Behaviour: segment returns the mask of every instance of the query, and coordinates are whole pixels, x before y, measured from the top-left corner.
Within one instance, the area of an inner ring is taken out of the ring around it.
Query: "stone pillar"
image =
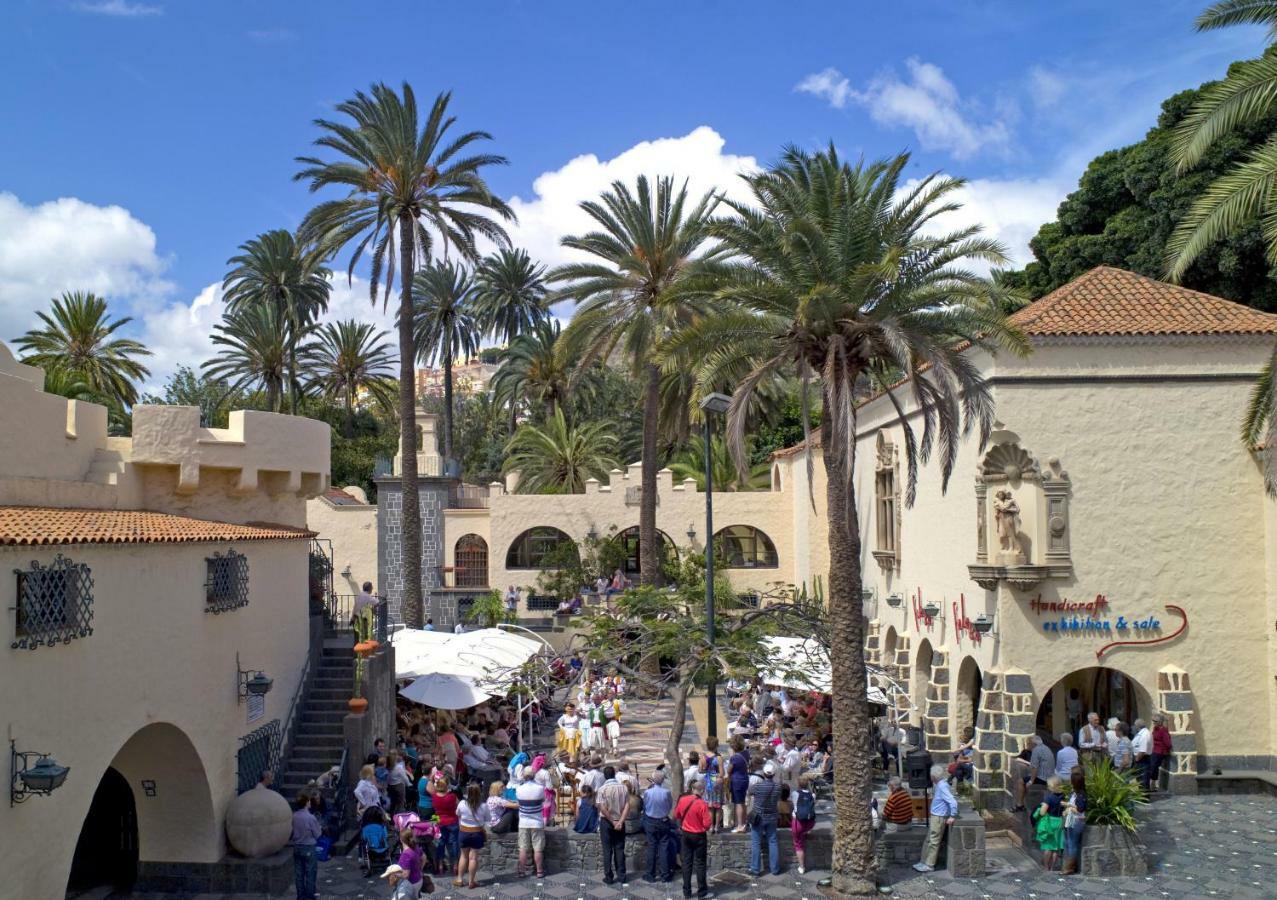
[[[928,688],[924,721],[927,749],[934,753],[940,753],[952,749],[953,741],[950,731],[949,712],[950,680],[948,650],[934,650],[932,656],[930,682]]]
[[[1168,788],[1178,794],[1196,794],[1197,756],[1196,736],[1198,729],[1197,718],[1193,710],[1193,697],[1188,673],[1172,664],[1159,669],[1157,707],[1167,718],[1167,726],[1171,733],[1173,748],[1171,759],[1163,764],[1169,773]]]
[[[895,661],[889,661],[888,673],[894,677],[901,687],[902,692],[896,701],[898,713],[907,714],[909,710],[909,699],[911,695],[910,685],[912,668],[910,662],[910,638],[906,635],[899,635],[896,642]],[[908,723],[921,726],[921,711],[915,711],[908,719]]]
[[[1011,797],[1011,760],[1022,750],[1025,740],[1035,732],[1035,707],[1031,677],[1016,667],[1002,671],[991,670],[985,674],[977,726],[977,751],[974,765],[976,789],[980,791],[984,802],[990,808],[1009,806]]]
[[[865,656],[866,663],[871,665],[882,666],[884,662],[881,658],[881,625],[877,619],[873,619],[868,624],[866,631]]]

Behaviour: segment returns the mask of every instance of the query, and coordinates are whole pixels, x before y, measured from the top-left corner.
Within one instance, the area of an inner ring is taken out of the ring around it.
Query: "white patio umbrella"
[[[419,677],[399,691],[400,695],[411,701],[439,709],[451,710],[466,709],[484,702],[489,698],[489,694],[477,686],[473,678],[461,675],[441,673],[431,673]]]

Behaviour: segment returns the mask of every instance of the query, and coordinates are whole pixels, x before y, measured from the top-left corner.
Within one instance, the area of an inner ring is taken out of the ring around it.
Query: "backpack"
[[[804,822],[816,819],[815,800],[815,795],[809,790],[803,789],[798,791],[796,801],[794,808],[794,818]]]

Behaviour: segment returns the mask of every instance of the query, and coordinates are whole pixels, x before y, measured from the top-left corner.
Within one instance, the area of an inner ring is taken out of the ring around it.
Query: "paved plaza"
[[[982,879],[955,880],[942,872],[920,875],[908,868],[893,868],[886,873],[884,892],[901,898],[1114,898],[1131,897],[1170,898],[1277,898],[1277,797],[1243,796],[1174,797],[1159,801],[1142,814],[1152,874],[1141,878],[1066,878],[1041,872],[1023,853],[990,838],[990,875]],[[435,898],[462,900],[629,898],[645,900],[681,897],[681,882],[649,884],[633,876],[624,888],[605,887],[598,878],[584,879],[577,874],[559,873],[540,879],[515,879],[512,872],[482,872],[479,890],[454,890],[447,879],[439,879]],[[793,871],[777,876],[751,880],[738,873],[719,873],[713,888],[717,896],[735,898],[821,898],[818,881],[828,873],[819,871],[802,876]],[[320,866],[320,897],[377,900],[389,894],[382,881],[363,877],[353,855]],[[176,895],[134,894],[131,900],[176,900]],[[193,900],[214,900],[214,895],[199,895]]]

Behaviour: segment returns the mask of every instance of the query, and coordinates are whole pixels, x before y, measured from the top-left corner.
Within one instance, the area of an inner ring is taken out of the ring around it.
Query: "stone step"
[[[324,723],[342,723],[349,711],[346,707],[341,709],[331,710],[326,709],[321,711],[308,709],[302,715],[301,724]]]

